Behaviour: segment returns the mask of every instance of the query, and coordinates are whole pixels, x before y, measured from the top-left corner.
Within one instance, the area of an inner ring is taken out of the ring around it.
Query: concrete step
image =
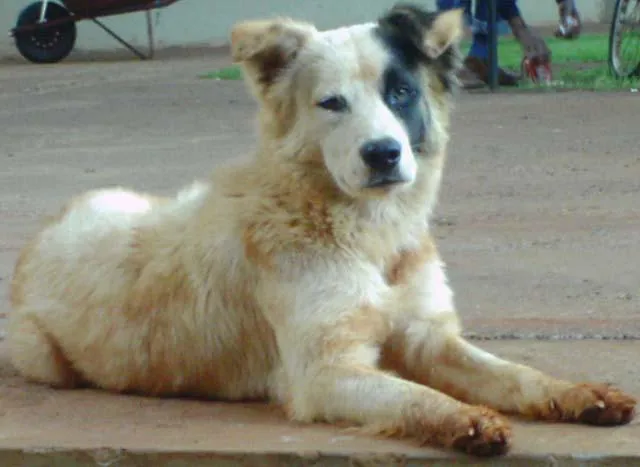
[[[500,459],[480,460],[418,446],[410,440],[391,440],[372,437],[325,425],[301,425],[288,422],[277,408],[259,404],[230,404],[202,401],[146,398],[116,395],[90,390],[62,391],[25,383],[14,371],[8,361],[6,345],[0,344],[0,465],[4,467],[23,466],[46,467],[101,466],[120,467],[141,466],[166,467],[319,465],[327,466],[429,466],[470,465],[511,466],[640,466],[640,423],[635,421],[624,427],[604,428],[562,424],[529,423],[514,420],[514,445],[510,454]],[[640,374],[637,363],[640,347],[639,341],[567,341],[549,342],[513,340],[509,341],[480,341],[479,345],[501,356],[534,366],[560,377],[581,381],[604,381],[614,383],[632,394],[640,396]]]

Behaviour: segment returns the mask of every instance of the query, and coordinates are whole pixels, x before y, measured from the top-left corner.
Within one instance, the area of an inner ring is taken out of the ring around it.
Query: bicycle
[[[609,66],[612,74],[618,78],[627,78],[635,76],[640,76],[640,0],[616,0],[610,32],[609,39]]]

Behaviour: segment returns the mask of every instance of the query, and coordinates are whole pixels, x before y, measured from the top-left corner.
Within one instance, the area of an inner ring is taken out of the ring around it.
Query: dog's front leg
[[[275,310],[272,320],[278,341],[283,369],[282,376],[286,390],[282,390],[279,397],[283,398],[288,415],[295,420],[309,422],[316,420],[348,423],[362,426],[366,432],[410,436],[427,445],[454,448],[474,455],[495,455],[504,453],[508,447],[510,436],[509,423],[505,418],[488,408],[469,406],[438,391],[382,371],[377,366],[380,345],[385,339],[392,325],[392,318],[376,305],[375,293],[365,290],[370,286],[354,283],[358,272],[345,269],[346,277],[316,273],[307,280],[300,278],[290,288],[281,280],[277,286],[266,287],[266,295],[278,294],[269,310]]]
[[[318,368],[301,384],[293,392],[289,412],[292,419],[305,420],[323,419],[330,422],[348,422],[361,425],[365,432],[378,433],[389,436],[407,436],[417,439],[420,443],[432,446],[451,448],[475,455],[484,456],[504,454],[508,449],[511,435],[510,423],[500,415],[488,408],[471,406],[460,402],[438,391],[385,373],[365,364],[359,364],[353,360],[348,363],[327,363]],[[341,356],[335,355],[336,360],[340,360]]]
[[[461,337],[450,293],[439,261],[434,259],[417,272],[413,283],[404,287],[403,310],[404,321],[396,330],[385,346],[383,364],[410,379],[437,389],[470,404],[482,404],[505,413],[511,413],[544,420],[555,421],[578,422],[600,425],[616,425],[628,423],[634,416],[635,399],[616,389],[603,384],[578,384],[554,378],[530,367],[503,360],[469,343]]]

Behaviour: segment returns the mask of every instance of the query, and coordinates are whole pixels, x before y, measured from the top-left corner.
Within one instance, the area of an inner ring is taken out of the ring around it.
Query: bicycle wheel
[[[76,27],[74,22],[70,21],[55,26],[38,28],[28,32],[16,33],[14,37],[16,47],[22,56],[34,63],[54,63],[63,59],[70,53],[74,46],[76,38]],[[41,1],[29,5],[18,16],[17,27],[36,24],[40,15]],[[46,13],[46,20],[56,20],[70,17],[71,13],[61,5],[54,3],[48,3]]]
[[[616,0],[616,4],[610,31],[609,44],[609,66],[613,74],[619,78],[623,78],[640,75],[640,0]]]

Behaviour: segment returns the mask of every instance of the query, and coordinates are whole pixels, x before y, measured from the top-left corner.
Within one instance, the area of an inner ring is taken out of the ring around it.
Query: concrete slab
[[[481,465],[504,466],[640,466],[640,420],[624,427],[604,428],[558,424],[514,422],[514,449],[505,459],[471,463],[469,457],[416,446],[411,440],[391,440],[372,437],[325,425],[305,425],[288,422],[277,408],[259,404],[228,404],[205,401],[146,398],[116,395],[91,390],[59,391],[36,385],[26,384],[8,364],[6,348],[0,344],[0,465],[11,466],[162,466],[320,465],[335,466]],[[640,342],[560,342],[507,341],[503,342],[483,342],[481,346],[504,357],[535,366],[560,377],[576,380],[610,381],[635,395],[640,395],[640,375],[637,371],[637,357],[640,352]]]

